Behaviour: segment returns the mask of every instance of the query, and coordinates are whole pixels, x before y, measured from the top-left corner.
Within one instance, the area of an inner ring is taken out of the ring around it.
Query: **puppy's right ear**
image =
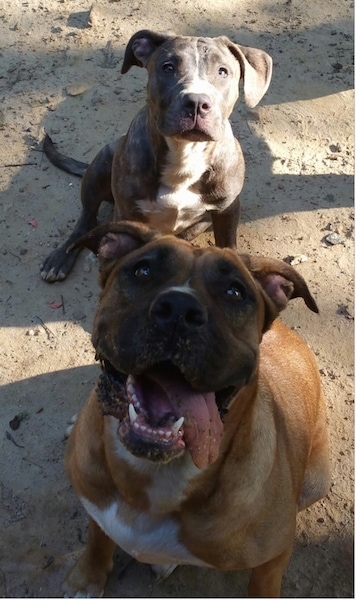
[[[98,256],[99,260],[99,283],[103,287],[109,274],[116,262],[128,254],[161,235],[158,231],[150,229],[145,224],[128,221],[120,221],[116,222],[106,223],[97,227],[81,238],[66,251],[68,252],[77,247],[86,247]]]
[[[125,51],[124,59],[122,64],[121,73],[124,74],[133,66],[146,67],[149,59],[156,49],[170,37],[169,35],[154,32],[149,30],[141,30],[134,34],[129,41]]]

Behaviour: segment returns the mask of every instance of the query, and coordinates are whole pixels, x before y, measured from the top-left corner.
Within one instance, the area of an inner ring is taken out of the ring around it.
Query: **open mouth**
[[[103,414],[112,414],[119,419],[118,433],[122,442],[133,455],[147,458],[154,461],[166,462],[183,454],[185,450],[189,451],[193,461],[198,468],[202,468],[216,460],[218,456],[221,438],[223,433],[222,410],[218,408],[215,391],[205,392],[194,389],[178,368],[170,362],[165,361],[152,366],[139,375],[126,375],[119,372],[107,361],[102,360],[103,373],[99,381],[97,392]]]

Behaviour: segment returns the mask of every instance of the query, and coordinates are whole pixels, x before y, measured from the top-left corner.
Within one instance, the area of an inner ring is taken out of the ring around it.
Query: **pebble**
[[[33,336],[38,336],[40,332],[39,331],[38,329],[34,329],[30,328],[32,329],[27,330],[25,334],[26,336],[35,337]]]
[[[341,244],[345,242],[345,241],[338,233],[334,232],[331,232],[333,233],[327,235],[325,238],[325,240],[329,243],[333,245]]]
[[[99,21],[101,17],[100,10],[100,6],[96,3],[94,3],[90,8],[88,17],[86,25],[87,28],[91,28],[95,26]]]
[[[77,83],[67,86],[66,91],[67,95],[73,97],[78,96],[86,92],[88,88],[87,84],[80,83]]]
[[[294,256],[290,256],[287,258],[287,262],[291,265],[294,266],[308,261],[308,257],[306,255],[302,254],[299,254]]]

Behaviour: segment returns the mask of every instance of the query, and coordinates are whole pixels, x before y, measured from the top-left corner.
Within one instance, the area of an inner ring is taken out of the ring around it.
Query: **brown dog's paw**
[[[65,432],[64,435],[66,440],[69,436],[77,419],[78,416],[77,413],[73,415],[68,423],[69,423],[67,429],[66,427]]]
[[[63,594],[63,598],[102,598],[105,590],[100,590],[94,585],[93,585],[82,591],[81,590],[76,592],[68,586],[67,591],[65,591],[65,586],[63,586],[64,593]]]
[[[154,574],[156,579],[156,582],[159,583],[163,581],[168,578],[175,569],[177,566],[177,564],[165,564],[161,565],[150,565],[151,570]]]
[[[79,559],[78,561],[63,583],[62,588],[64,598],[99,598],[103,597],[107,575],[106,571],[100,572],[96,568],[90,572],[85,569],[85,565],[83,560]]]

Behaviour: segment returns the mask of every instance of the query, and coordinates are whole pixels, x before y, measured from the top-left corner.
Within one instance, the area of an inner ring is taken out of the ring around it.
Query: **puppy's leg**
[[[89,517],[88,538],[85,550],[68,575],[63,584],[64,597],[103,597],[104,588],[108,575],[113,567],[113,556],[116,545],[114,541],[109,538],[93,520]]]
[[[248,593],[249,597],[280,597],[281,585],[283,574],[286,568],[292,553],[293,545],[292,543],[283,553],[270,561],[253,569],[252,572],[248,588]]]
[[[50,283],[63,280],[68,276],[73,267],[77,257],[81,249],[80,247],[69,251],[70,246],[74,245],[77,241],[97,225],[97,215],[100,204],[104,201],[111,203],[114,202],[111,190],[111,168],[114,149],[112,145],[107,145],[100,152],[88,168],[83,178],[81,190],[82,211],[80,216],[70,237],[58,248],[53,251],[45,260],[41,266],[41,275],[42,279]]]
[[[238,196],[229,208],[229,209],[223,212],[212,211],[211,213],[215,242],[216,246],[223,248],[224,247],[236,248],[237,240],[237,228],[240,217],[240,202]]]

